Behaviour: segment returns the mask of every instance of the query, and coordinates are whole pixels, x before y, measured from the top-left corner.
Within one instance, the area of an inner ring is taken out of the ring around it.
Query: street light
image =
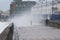
[[[54,7],[54,0],[52,0],[52,14],[54,13],[54,9],[53,11]]]

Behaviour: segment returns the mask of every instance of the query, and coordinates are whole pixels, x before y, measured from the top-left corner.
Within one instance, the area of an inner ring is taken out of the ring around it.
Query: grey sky
[[[7,10],[11,7],[10,6],[9,4],[13,1],[11,0],[0,0],[0,10]],[[36,0],[34,0],[34,1],[35,1]]]
[[[12,0],[0,0],[0,10],[8,10],[10,6],[11,5],[9,5]]]

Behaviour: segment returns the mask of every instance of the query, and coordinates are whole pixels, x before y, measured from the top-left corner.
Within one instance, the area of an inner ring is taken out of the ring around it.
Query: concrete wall
[[[13,38],[13,30],[14,30],[13,26],[14,28],[13,23],[10,27],[8,26],[0,35],[0,40],[12,40]]]
[[[50,26],[51,27],[60,28],[60,24],[59,21],[58,21],[46,20],[46,25]]]

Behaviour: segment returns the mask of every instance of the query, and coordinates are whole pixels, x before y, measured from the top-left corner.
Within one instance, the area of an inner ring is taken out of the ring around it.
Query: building
[[[10,14],[9,9],[8,11],[2,11],[4,12],[0,15],[9,16],[10,16]]]
[[[32,6],[33,6],[37,3],[34,1],[26,1],[18,0],[14,0],[14,4],[13,2],[10,6],[10,9],[11,13],[20,13],[26,11],[30,11]],[[12,5],[13,5],[13,6],[12,7]]]
[[[54,4],[54,9],[52,10],[56,13],[60,13],[60,3],[58,2],[55,6]]]
[[[14,14],[13,13],[16,7],[16,3],[14,2],[13,1],[10,5],[10,14]]]
[[[8,11],[1,11],[0,14],[0,21],[4,21],[5,19],[5,21],[9,18],[10,14],[10,12]]]
[[[59,1],[54,5],[52,11],[53,9],[53,12],[51,16],[51,20],[60,20],[60,1]]]
[[[32,7],[32,12],[35,14],[51,14],[52,8],[52,6],[51,2],[52,4],[51,0],[50,1],[46,0],[39,0],[39,1],[36,5]]]

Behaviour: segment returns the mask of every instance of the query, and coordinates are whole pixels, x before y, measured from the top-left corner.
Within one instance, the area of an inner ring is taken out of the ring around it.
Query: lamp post
[[[54,0],[52,0],[52,14],[54,13],[54,9],[53,11],[54,5]]]

